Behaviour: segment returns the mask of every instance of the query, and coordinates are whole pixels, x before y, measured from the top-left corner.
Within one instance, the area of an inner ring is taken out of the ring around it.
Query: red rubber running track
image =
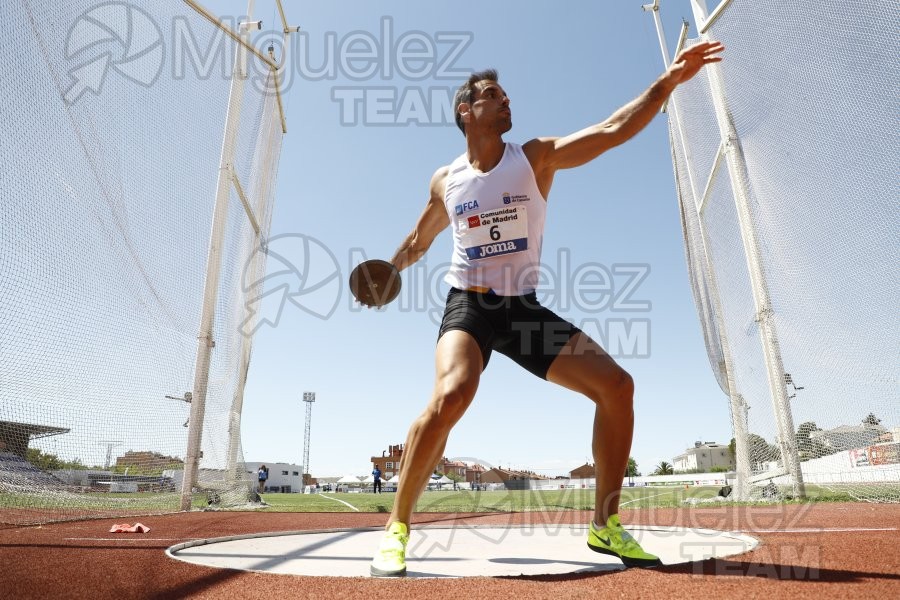
[[[0,529],[0,596],[11,598],[160,598],[270,598],[429,598],[515,598],[521,600],[552,598],[798,598],[900,598],[900,505],[824,504],[628,510],[621,515],[626,523],[742,531],[762,541],[754,551],[737,556],[657,569],[509,578],[474,577],[446,580],[389,580],[365,578],[301,577],[209,568],[173,560],[164,554],[167,547],[190,540],[250,533],[378,526],[385,524],[385,514],[201,512],[157,516],[104,519]],[[458,523],[506,525],[586,523],[591,514],[582,512],[457,515],[421,513],[416,522],[447,525]],[[112,523],[141,521],[152,529],[148,534],[109,534]]]

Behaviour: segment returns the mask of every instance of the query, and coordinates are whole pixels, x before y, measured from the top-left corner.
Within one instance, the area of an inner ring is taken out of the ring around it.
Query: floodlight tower
[[[118,441],[103,440],[96,443],[100,445],[105,445],[107,449],[105,458],[104,469],[109,469],[112,462],[112,452],[114,447],[122,446],[124,442]]]
[[[312,403],[315,402],[315,392],[303,392],[303,402],[307,403],[306,408],[303,458],[301,474],[301,485],[305,485],[306,480],[303,474],[310,475],[309,464],[310,434],[311,430],[311,419]]]

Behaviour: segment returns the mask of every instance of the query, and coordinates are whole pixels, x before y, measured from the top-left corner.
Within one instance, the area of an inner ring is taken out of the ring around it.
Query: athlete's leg
[[[633,407],[634,384],[631,376],[618,365],[599,345],[581,331],[573,336],[551,365],[547,373],[547,380],[581,393],[595,402],[592,449],[595,463],[596,487],[594,522],[604,525],[610,515],[617,514],[622,482],[624,477],[631,447],[634,422]]]
[[[483,367],[483,357],[478,344],[469,333],[459,330],[451,330],[443,334],[438,342],[435,356],[436,368],[436,380],[432,397],[424,412],[414,421],[409,431],[403,451],[401,463],[401,477],[388,526],[396,520],[409,525],[415,505],[433,470],[442,456],[450,431],[463,415],[474,397]]]

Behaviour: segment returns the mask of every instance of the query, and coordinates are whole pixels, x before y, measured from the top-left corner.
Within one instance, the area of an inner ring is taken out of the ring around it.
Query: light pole
[[[112,461],[112,452],[113,448],[123,445],[123,441],[113,441],[105,440],[103,441],[98,441],[97,444],[106,446],[106,454],[104,466],[104,469],[107,470],[110,468]]]
[[[304,486],[310,473],[309,466],[310,433],[311,431],[311,417],[312,403],[315,402],[315,392],[303,392],[303,400],[306,404],[306,413],[305,424],[304,443],[303,458],[301,474],[301,485]]]
[[[163,396],[167,399],[182,401],[190,405],[192,401],[192,392],[188,391],[189,392],[185,392],[183,397],[179,397],[170,395]],[[189,425],[190,418],[189,415],[182,427],[188,427]]]

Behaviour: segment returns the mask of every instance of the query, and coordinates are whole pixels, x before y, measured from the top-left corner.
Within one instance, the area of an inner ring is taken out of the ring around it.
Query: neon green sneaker
[[[611,515],[608,519],[605,527],[599,528],[591,521],[587,544],[590,549],[596,552],[619,557],[626,567],[637,567],[650,568],[663,565],[658,557],[645,552],[634,538],[621,526],[618,515]]]
[[[405,551],[409,538],[409,532],[406,524],[394,521],[384,535],[374,558],[370,566],[370,575],[377,577],[401,577],[406,575]]]

